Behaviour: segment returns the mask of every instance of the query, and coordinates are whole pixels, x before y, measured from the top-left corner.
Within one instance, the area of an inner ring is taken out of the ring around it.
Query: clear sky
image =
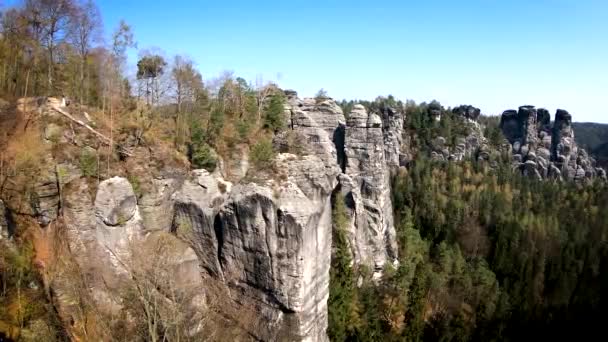
[[[553,113],[557,107],[569,110],[577,121],[608,122],[608,0],[501,0],[349,1],[289,0],[285,1],[221,0],[158,1],[98,0],[107,32],[111,31],[122,18],[132,25],[139,48],[159,47],[168,54],[185,54],[195,60],[205,79],[216,77],[225,69],[252,81],[260,74],[266,79],[278,81],[281,87],[296,89],[301,96],[311,96],[322,87],[334,98],[372,98],[390,93],[401,99],[412,99],[418,102],[436,99],[446,106],[474,104],[487,114],[499,114],[505,109],[527,104],[546,107]]]

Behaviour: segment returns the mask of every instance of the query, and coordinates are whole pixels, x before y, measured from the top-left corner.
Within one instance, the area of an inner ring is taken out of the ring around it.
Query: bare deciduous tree
[[[179,56],[175,56],[171,75],[174,85],[174,89],[177,112],[175,119],[176,130],[175,135],[175,140],[176,144],[182,143],[184,134],[186,128],[183,121],[183,110],[191,111],[199,93],[203,90],[203,83],[201,74],[195,69],[193,60],[177,55]]]
[[[80,87],[80,103],[83,104],[87,102],[84,94],[88,94],[89,83],[85,81],[85,69],[88,76],[87,61],[92,43],[101,41],[101,16],[98,8],[92,0],[87,0],[83,3],[76,7],[73,20],[72,31],[72,35],[73,44],[77,49],[80,59],[79,77]]]

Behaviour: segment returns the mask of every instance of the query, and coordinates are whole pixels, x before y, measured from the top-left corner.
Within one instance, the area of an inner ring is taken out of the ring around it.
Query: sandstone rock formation
[[[355,262],[370,265],[377,272],[381,272],[385,263],[396,259],[396,243],[390,191],[390,167],[386,160],[382,119],[375,113],[368,113],[362,105],[356,104],[349,116],[346,125],[345,147],[346,163],[345,172],[339,177],[343,192],[347,198],[345,202],[352,213],[352,220],[349,230]],[[391,154],[395,164],[395,155]]]
[[[588,156],[586,152],[578,147],[574,139],[574,135],[571,125],[572,117],[567,111],[558,109],[552,127],[548,111],[542,108],[538,109],[532,106],[521,106],[518,111],[512,110],[507,110],[502,114],[500,126],[506,138],[512,146],[513,160],[513,168],[520,171],[525,175],[538,179],[547,178],[580,181],[597,177],[605,178],[604,170],[595,167],[595,160]]]
[[[112,314],[121,307],[120,290],[131,281],[136,281],[138,286],[150,285],[137,280],[134,272],[146,272],[146,264],[153,265],[159,253],[163,255],[161,269],[149,269],[170,278],[179,279],[179,291],[191,293],[188,305],[198,312],[202,309],[200,297],[204,294],[203,280],[200,276],[199,259],[191,247],[167,234],[170,227],[166,225],[164,234],[148,233],[144,230],[143,221],[136,197],[131,185],[127,179],[120,177],[114,177],[101,182],[98,186],[94,201],[91,200],[91,191],[89,183],[83,178],[76,179],[66,185],[63,212],[64,221],[67,231],[67,243],[74,259],[83,273],[88,275],[86,284],[101,312],[105,314]],[[54,289],[65,315],[73,315],[71,301],[73,288],[67,275],[58,276],[54,283]],[[194,320],[191,327],[195,333],[199,323]],[[166,302],[172,298],[164,298]]]
[[[202,265],[208,275],[221,279],[234,295],[232,299],[243,306],[240,310],[256,309],[256,319],[262,322],[252,334],[263,340],[295,340],[322,341],[327,339],[325,332],[327,325],[327,301],[329,285],[329,270],[331,254],[331,195],[336,185],[339,169],[336,164],[329,172],[322,159],[316,156],[306,156],[301,159],[291,154],[280,154],[277,161],[277,167],[285,172],[287,180],[262,184],[227,184],[217,175],[211,175],[205,171],[197,171],[196,181],[186,181],[181,189],[175,196],[175,210],[174,231],[191,230],[195,249]]]
[[[319,103],[314,99],[310,98],[304,99],[298,99],[293,91],[288,99],[286,111],[287,120],[289,123],[289,128],[306,137],[306,144],[310,150],[308,152],[320,157],[329,169],[337,165],[343,166],[344,162],[343,144],[345,119],[341,108],[330,98]]]
[[[487,160],[489,157],[489,149],[486,139],[483,134],[483,127],[476,121],[481,113],[480,109],[469,105],[462,105],[452,110],[453,119],[460,120],[460,124],[466,127],[466,135],[456,137],[455,146],[448,146],[446,137],[440,136],[434,137],[432,144],[431,159],[441,161],[460,161],[473,156],[480,160]],[[431,106],[429,108],[429,115],[432,119],[436,117]]]
[[[117,292],[119,285],[129,281],[132,266],[154,253],[145,252],[160,241],[173,246],[167,264],[169,276],[179,280],[180,292],[187,288],[195,294],[188,298],[189,306],[199,314],[212,305],[210,297],[222,297],[218,309],[227,319],[238,321],[249,337],[259,340],[327,341],[327,311],[332,245],[332,197],[344,196],[350,219],[347,231],[354,263],[370,267],[378,277],[387,263],[395,263],[397,251],[390,184],[391,173],[408,162],[411,156],[405,153],[404,115],[400,109],[385,107],[369,112],[361,105],[355,105],[346,118],[340,106],[330,99],[300,99],[294,91],[286,91],[285,115],[289,130],[278,135],[273,142],[280,152],[274,161],[273,173],[260,182],[246,179],[247,164],[230,183],[220,167],[213,174],[201,169],[186,173],[159,172],[150,178],[144,193],[136,194],[129,180],[123,177],[112,177],[97,184],[86,179],[72,166],[63,164],[41,175],[31,211],[43,226],[57,219],[61,209],[67,232],[67,244],[77,263],[87,275],[87,287],[92,292],[97,304],[112,312],[120,308]],[[523,105],[518,111],[510,110],[503,112],[501,127],[512,151],[514,168],[531,177],[581,180],[606,176],[603,170],[595,169],[593,160],[574,141],[569,113],[559,110],[552,126],[548,111]],[[431,158],[444,161],[460,161],[470,157],[489,161],[491,151],[478,121],[480,110],[472,106],[460,106],[447,113],[466,128],[466,133],[450,141],[445,137],[433,136]],[[54,289],[62,301],[69,304],[67,284],[59,281]],[[442,109],[433,102],[427,112],[433,122],[441,120]],[[6,237],[7,225],[0,201],[0,237]],[[199,318],[192,318],[192,331],[200,331]]]
[[[462,105],[452,109],[452,111],[455,115],[471,120],[476,121],[479,117],[481,113],[480,109],[472,106],[470,105]]]
[[[380,113],[382,121],[382,129],[384,140],[383,144],[386,164],[389,168],[394,169],[405,165],[404,161],[408,157],[401,151],[404,144],[403,130],[404,131],[404,114],[397,109],[386,106],[380,109]]]
[[[401,113],[391,108],[382,108],[379,113],[368,114],[363,105],[355,105],[346,121],[341,109],[332,99],[325,99],[318,103],[313,99],[299,99],[294,91],[287,91],[288,103],[286,112],[291,129],[304,135],[312,153],[320,157],[329,169],[339,166],[342,172],[339,177],[340,189],[352,218],[349,230],[349,238],[355,262],[367,265],[379,273],[387,261],[393,262],[396,258],[396,246],[390,192],[390,171],[400,166],[402,158],[401,147],[403,131],[403,117]]]

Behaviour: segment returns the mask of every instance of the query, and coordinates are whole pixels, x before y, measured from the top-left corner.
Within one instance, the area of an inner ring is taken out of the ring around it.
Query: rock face
[[[380,109],[380,113],[382,121],[382,128],[384,140],[383,144],[386,164],[389,168],[397,168],[401,166],[405,166],[403,162],[407,157],[402,151],[402,147],[404,143],[403,139],[404,121],[404,115],[399,111],[390,107],[384,107]]]
[[[114,177],[104,181],[99,184],[94,204],[96,221],[96,233],[97,243],[101,244],[116,268],[121,268],[120,261],[115,259],[122,257],[126,258],[132,252],[130,242],[139,238],[143,230],[142,221],[135,194],[131,185],[127,179],[120,177]]]
[[[330,168],[336,165],[344,166],[344,155],[343,151],[344,137],[344,127],[345,119],[341,108],[332,99],[327,99],[319,103],[314,99],[309,98],[305,99],[300,99],[295,96],[294,91],[288,94],[288,102],[286,110],[286,115],[291,129],[303,135],[306,139],[306,144],[310,150],[309,152],[320,157],[328,168]]]
[[[466,135],[456,137],[455,146],[448,146],[446,137],[439,136],[435,137],[432,143],[431,159],[439,161],[461,161],[466,158],[475,157],[479,160],[485,160],[489,158],[489,149],[486,139],[483,134],[483,127],[476,121],[481,113],[480,109],[469,105],[462,105],[453,109],[451,115],[454,120],[459,120],[461,124],[466,127]],[[437,116],[431,112],[434,110],[430,106],[428,114],[432,120]]]
[[[51,169],[49,170],[44,170],[40,175],[34,189],[34,196],[31,202],[32,209],[34,214],[38,219],[39,223],[44,227],[57,218],[59,207],[59,185],[55,169]]]
[[[385,157],[383,126],[382,119],[375,113],[368,114],[362,105],[356,104],[350,114],[346,124],[345,150],[346,158],[346,166],[344,174],[340,178],[343,193],[347,197],[345,203],[352,213],[353,218],[349,229],[355,262],[372,266],[376,272],[380,272],[387,261],[391,262],[396,259],[396,243],[390,191],[390,169]]]
[[[189,304],[193,311],[200,311],[202,306],[200,297],[204,294],[203,280],[200,276],[199,260],[194,250],[185,243],[169,235],[170,226],[166,226],[163,234],[148,233],[144,229],[143,221],[132,186],[126,178],[114,177],[103,181],[98,185],[94,201],[92,201],[89,183],[83,178],[76,179],[65,185],[63,215],[67,233],[67,242],[72,255],[83,274],[87,274],[86,283],[101,313],[115,313],[122,305],[119,300],[122,286],[132,278],[133,268],[144,273],[146,263],[152,263],[161,245],[163,256],[162,270],[167,277],[180,280],[178,284],[180,293],[184,294],[188,293],[192,299]],[[74,309],[70,303],[73,289],[69,279],[59,276],[54,282],[54,290],[65,314],[69,316]],[[195,334],[199,322],[193,321],[191,331]],[[162,300],[171,301],[170,297]]]
[[[327,169],[331,170],[338,165],[342,172],[339,176],[340,189],[352,218],[349,230],[351,249],[356,263],[367,265],[379,273],[387,261],[393,262],[396,258],[396,243],[390,192],[390,171],[402,165],[403,114],[394,109],[386,107],[380,109],[378,113],[368,113],[362,105],[355,105],[346,122],[341,108],[332,99],[326,99],[318,103],[313,99],[298,99],[295,92],[287,91],[288,103],[286,114],[293,130],[305,136],[311,152],[322,159]]]
[[[455,115],[466,118],[467,119],[475,121],[477,120],[481,113],[480,109],[472,106],[470,105],[462,105],[452,109],[452,111]]]
[[[505,136],[512,145],[513,161],[513,168],[519,170],[525,175],[539,179],[547,178],[580,181],[597,177],[605,178],[605,171],[595,166],[595,160],[589,157],[583,149],[579,149],[574,139],[574,135],[571,125],[572,117],[567,111],[558,109],[555,116],[555,120],[552,127],[549,112],[545,109],[541,108],[537,110],[532,106],[521,106],[518,111],[510,110],[503,112],[501,119],[501,128]]]
[[[255,319],[263,322],[256,331],[251,331],[257,338],[265,340],[293,340],[322,341],[327,339],[325,332],[327,327],[327,305],[331,251],[331,195],[337,183],[337,176],[340,171],[336,165],[329,174],[323,160],[316,156],[306,156],[301,159],[289,154],[280,154],[276,166],[287,173],[287,179],[279,184],[243,184],[227,187],[223,186],[221,179],[204,171],[199,171],[196,183],[186,180],[181,191],[176,194],[176,231],[182,226],[191,227],[196,242],[195,249],[207,273],[222,280],[235,296],[234,300],[243,306],[240,310],[256,309]]]

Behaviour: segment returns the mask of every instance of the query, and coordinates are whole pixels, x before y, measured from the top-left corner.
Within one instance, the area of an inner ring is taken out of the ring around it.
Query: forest
[[[330,300],[330,338],[334,341],[512,341],[542,339],[568,340],[588,336],[601,336],[601,325],[606,317],[606,302],[602,295],[607,289],[608,246],[606,242],[608,231],[608,196],[605,185],[600,182],[587,186],[557,182],[538,182],[512,172],[506,157],[498,161],[498,167],[489,168],[487,164],[473,159],[462,163],[440,163],[419,156],[409,168],[394,175],[392,185],[393,202],[399,246],[399,266],[388,266],[379,285],[369,279],[369,270],[352,267],[343,225],[345,221],[343,203],[337,202],[334,214],[336,254],[333,260]],[[421,132],[446,130],[446,124],[438,125],[428,124],[420,131],[420,113],[426,112],[423,104],[409,109],[406,125]],[[498,129],[496,120],[481,118],[487,124],[486,135],[490,136]],[[415,138],[419,145],[425,146],[424,134]]]

